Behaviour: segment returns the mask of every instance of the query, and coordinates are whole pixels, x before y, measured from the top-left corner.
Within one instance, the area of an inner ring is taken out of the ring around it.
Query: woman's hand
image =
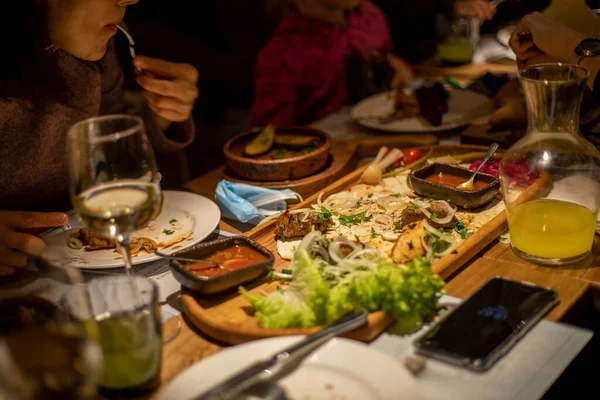
[[[413,76],[412,72],[408,66],[404,61],[397,57],[390,55],[388,57],[388,62],[394,73],[391,84],[391,89],[395,90],[404,88],[408,86],[412,80]]]
[[[467,16],[477,18],[481,23],[492,18],[496,12],[496,9],[488,1],[484,0],[455,0],[454,5],[454,10],[457,15],[463,16]]]
[[[575,31],[551,18],[535,11],[534,13],[527,15],[523,18],[509,40],[509,45],[516,55],[520,67],[544,62],[555,61],[565,61],[573,63],[577,63],[577,58],[574,52],[575,48],[580,41],[585,38],[585,34]],[[533,42],[529,41],[520,44],[519,35],[522,32],[531,32]]]
[[[57,227],[65,224],[68,220],[68,216],[63,213],[47,213],[8,211],[1,210],[0,213],[0,276],[10,275],[14,272],[15,268],[24,267],[28,256],[36,257],[41,255],[45,247],[45,243],[42,239],[24,231],[31,231],[37,228],[42,228]]]
[[[159,118],[157,118],[160,126],[165,130],[173,122],[182,122],[189,118],[198,94],[197,84],[198,80],[198,71],[191,64],[173,63],[158,59],[141,56],[137,56],[133,61],[134,65],[143,71],[136,79],[138,83],[144,90],[144,96],[147,100],[149,106]]]

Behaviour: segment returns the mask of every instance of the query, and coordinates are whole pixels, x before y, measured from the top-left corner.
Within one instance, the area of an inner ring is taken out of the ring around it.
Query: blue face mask
[[[233,183],[226,180],[223,180],[218,183],[216,190],[215,199],[221,210],[226,217],[245,223],[256,225],[265,217],[273,214],[281,212],[287,209],[286,200],[296,199],[302,201],[302,197],[297,193],[289,189],[277,190],[240,183]]]

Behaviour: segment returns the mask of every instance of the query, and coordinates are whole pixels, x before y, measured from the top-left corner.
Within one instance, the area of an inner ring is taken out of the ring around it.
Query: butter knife
[[[339,319],[331,326],[312,335],[264,360],[255,363],[195,398],[195,400],[222,400],[237,399],[240,394],[258,385],[275,381],[293,372],[303,359],[334,337],[366,325],[368,314],[364,311],[349,313]]]

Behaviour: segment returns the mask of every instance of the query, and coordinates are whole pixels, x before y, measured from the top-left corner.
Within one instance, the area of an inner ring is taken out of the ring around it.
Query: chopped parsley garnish
[[[360,242],[360,240],[358,236],[356,235],[354,235],[356,241],[359,242]]]
[[[435,221],[438,217],[437,215],[432,213],[430,217],[430,219],[431,221]]]
[[[408,242],[408,248],[411,250],[414,248],[412,240]]]
[[[317,221],[320,222],[328,221],[332,216],[332,215],[331,211],[330,211],[324,207],[321,207],[321,211],[317,213],[316,214]]]
[[[432,242],[431,241],[432,252],[432,256],[433,256],[446,250],[450,247],[451,243],[448,242],[442,239],[438,236],[430,232],[425,236],[428,237]]]
[[[356,214],[347,216],[341,215],[338,217],[340,224],[347,226],[350,226],[354,224],[358,224],[362,222],[367,222],[369,221],[374,217],[370,216],[365,216],[365,212],[363,212]]]
[[[371,238],[375,238],[379,236],[381,235],[375,231],[374,228],[371,228]]]
[[[291,275],[292,274],[292,270],[290,269],[282,269],[282,273]]]
[[[281,241],[284,242],[286,241],[286,237],[284,233],[284,229],[283,226],[279,226],[279,229],[278,234]]]
[[[393,194],[389,195],[392,197],[396,197],[396,198],[400,197],[400,194]]]
[[[457,220],[454,226],[454,230],[458,233],[459,233],[462,239],[465,239],[469,237],[472,233],[468,231],[466,226],[463,221]]]
[[[164,229],[163,232],[165,235],[170,235],[174,234],[175,231],[174,230]]]
[[[177,219],[172,219],[168,222],[170,223],[173,224],[177,222],[178,222]]]
[[[355,208],[360,208],[362,204],[361,201],[358,201],[355,206]]]
[[[281,159],[285,157],[286,155],[286,151],[283,149],[275,149],[270,152],[270,157],[273,159]]]
[[[373,196],[372,192],[371,194],[370,194],[366,197],[371,198],[373,197]]]
[[[409,211],[415,211],[419,209],[419,207],[416,203],[412,202],[409,202],[409,208],[408,206]]]
[[[271,272],[270,270],[266,276],[266,278],[272,280],[272,279],[276,279],[276,275],[275,275],[273,270],[271,270]]]
[[[394,231],[400,231],[402,228],[402,220],[401,218],[395,223],[394,227]]]

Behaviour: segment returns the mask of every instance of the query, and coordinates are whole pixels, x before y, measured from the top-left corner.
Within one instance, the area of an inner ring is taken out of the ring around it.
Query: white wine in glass
[[[127,274],[131,274],[130,238],[133,233],[145,227],[157,214],[161,199],[159,182],[160,178],[152,149],[145,133],[143,122],[139,117],[125,115],[109,115],[82,121],[74,125],[68,132],[67,147],[71,197],[74,207],[84,226],[94,233],[115,239],[123,256]]]

